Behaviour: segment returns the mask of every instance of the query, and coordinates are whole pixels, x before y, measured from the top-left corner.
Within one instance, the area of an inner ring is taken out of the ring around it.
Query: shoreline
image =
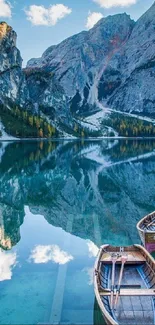
[[[155,140],[155,137],[107,137],[83,138],[67,138],[68,137],[64,138],[29,138],[15,138],[1,139],[0,137],[0,142],[25,142],[29,141],[31,142],[52,141],[84,141],[94,141],[109,140]]]

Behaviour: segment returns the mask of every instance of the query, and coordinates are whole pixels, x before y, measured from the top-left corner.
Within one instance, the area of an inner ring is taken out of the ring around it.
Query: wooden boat
[[[125,324],[132,325],[136,324],[143,325],[151,325],[155,324],[155,262],[154,260],[145,248],[139,245],[134,245],[130,247],[113,247],[109,245],[105,245],[100,248],[94,269],[94,286],[96,298],[106,323],[106,324],[111,325]]]
[[[141,240],[144,246],[150,253],[154,251],[155,251],[155,212],[152,213],[146,216],[138,222],[137,227],[137,229],[139,233]]]

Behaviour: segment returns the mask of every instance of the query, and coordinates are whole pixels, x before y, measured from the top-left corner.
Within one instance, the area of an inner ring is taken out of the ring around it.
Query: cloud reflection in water
[[[98,253],[99,249],[92,241],[88,240],[87,239],[87,244],[89,252],[89,257],[96,257]]]
[[[95,269],[91,268],[84,268],[82,271],[86,273],[88,277],[88,285],[91,286],[93,285],[93,270]]]
[[[60,249],[58,245],[49,245],[45,246],[39,245],[32,250],[29,260],[29,261],[33,261],[36,264],[49,263],[47,262],[51,261],[57,264],[63,265],[69,262],[74,259],[73,256],[64,251]]]
[[[0,281],[9,280],[12,278],[12,269],[16,264],[16,260],[17,258],[16,253],[10,253],[2,251],[2,249],[0,249]]]

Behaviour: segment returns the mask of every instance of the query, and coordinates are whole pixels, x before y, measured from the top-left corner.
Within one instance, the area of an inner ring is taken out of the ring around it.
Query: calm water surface
[[[0,300],[0,324],[54,324],[96,324],[102,321],[94,298],[92,272],[95,259],[99,246],[104,243],[123,245],[129,245],[140,241],[135,227],[138,220],[147,213],[155,210],[155,142],[150,140],[137,141],[113,140],[104,140],[91,142],[28,142],[0,143]]]

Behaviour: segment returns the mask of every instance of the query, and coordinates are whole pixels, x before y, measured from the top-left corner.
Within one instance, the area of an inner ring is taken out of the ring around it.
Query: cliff
[[[0,103],[16,103],[22,106],[25,104],[28,99],[28,93],[23,72],[22,71],[22,59],[19,51],[16,46],[16,42],[17,36],[13,29],[4,22],[0,23]]]

